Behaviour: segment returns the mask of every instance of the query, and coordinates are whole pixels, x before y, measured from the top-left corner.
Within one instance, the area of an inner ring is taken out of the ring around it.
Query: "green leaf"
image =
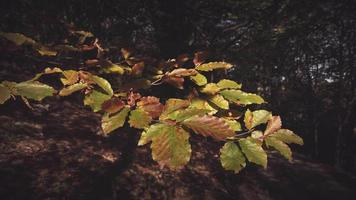
[[[113,91],[109,82],[103,78],[100,77],[95,75],[92,75],[91,79],[100,87],[111,96],[113,95]]]
[[[239,84],[236,82],[231,80],[225,79],[221,80],[220,80],[217,84],[220,89],[240,89],[242,85],[243,84]]]
[[[73,93],[88,87],[86,83],[77,83],[72,85],[71,85],[62,89],[59,93],[60,96],[67,96]]]
[[[167,115],[167,118],[170,119],[174,120],[178,122],[180,122],[184,120],[194,116],[197,115],[201,115],[206,114],[210,112],[210,110],[206,109],[191,108],[187,108],[185,109],[180,109],[170,113],[170,114]]]
[[[111,98],[110,96],[102,93],[95,90],[93,90],[93,91],[85,96],[84,101],[84,105],[89,105],[94,112],[100,111],[103,103]]]
[[[303,139],[299,136],[295,134],[290,130],[286,129],[279,129],[279,130],[270,135],[269,137],[273,137],[285,143],[290,144],[292,143],[302,145],[304,144]]]
[[[167,100],[162,113],[160,117],[160,121],[161,120],[167,119],[169,113],[170,114],[172,112],[182,108],[185,108],[189,106],[190,102],[186,100],[178,99],[177,99],[172,98]]]
[[[194,116],[183,121],[182,124],[193,130],[195,133],[200,134],[206,137],[209,136],[217,140],[223,140],[227,138],[227,137],[231,137],[235,135],[234,131],[232,130],[230,126],[223,118],[219,118],[214,116],[206,115],[202,115],[204,116]]]
[[[265,169],[267,166],[267,155],[266,153],[261,146],[253,141],[253,138],[244,138],[239,140],[239,143],[242,151],[246,156],[249,161],[255,163],[264,167]]]
[[[264,103],[264,100],[258,95],[250,93],[247,93],[240,90],[229,89],[227,90],[220,91],[221,96],[222,95],[228,100],[235,103],[247,105],[252,104],[259,104]]]
[[[22,82],[15,85],[16,93],[16,94],[27,98],[32,99],[39,101],[46,97],[51,96],[56,92],[56,90],[50,86],[47,85],[39,82],[37,81],[33,81],[29,82]]]
[[[224,62],[208,62],[210,63],[203,64],[196,67],[195,69],[201,71],[211,71],[217,69],[230,69],[232,66],[232,64]]]
[[[207,84],[207,78],[203,75],[199,73],[194,76],[191,76],[190,78],[193,82],[199,86],[202,86]]]
[[[37,44],[35,48],[40,55],[43,56],[55,56],[57,55],[57,51],[54,50],[48,47]]]
[[[241,124],[237,121],[233,119],[224,118],[224,119],[229,125],[232,130],[236,132],[236,131],[240,131],[242,130],[241,128]]]
[[[222,97],[221,95],[217,94],[209,98],[209,102],[210,101],[217,106],[223,109],[227,109],[225,110],[229,109],[229,102]]]
[[[110,117],[109,115],[104,115],[102,119],[102,127],[103,131],[106,135],[114,130],[123,126],[125,122],[127,116],[130,110],[130,108],[126,107],[124,107],[120,112]]]
[[[152,158],[160,164],[164,166],[167,166],[172,169],[176,169],[181,167],[188,163],[190,159],[191,155],[191,147],[189,143],[189,134],[185,130],[181,128],[176,126],[172,126],[164,124],[154,124],[148,128],[148,130],[143,133],[139,142],[139,145],[142,145],[152,141],[151,145],[152,153]]]
[[[121,75],[124,74],[125,70],[123,69],[126,67],[119,65],[109,62],[109,65],[107,65],[103,67],[103,71],[106,73],[113,73]]]
[[[292,160],[292,152],[288,145],[281,141],[273,137],[266,137],[265,140],[265,142],[268,147],[270,146],[274,148],[275,149],[280,152],[280,154],[290,161]]]
[[[9,89],[3,85],[1,83],[0,86],[0,104],[2,104],[6,101],[11,97],[11,93]]]
[[[208,83],[208,84],[204,86],[201,90],[202,93],[204,93],[212,95],[217,94],[215,93],[219,92],[220,88],[216,85],[218,84],[212,83]]]
[[[236,173],[240,172],[246,165],[246,161],[245,158],[240,150],[237,145],[233,142],[226,142],[224,146],[220,149],[220,161],[224,169],[228,170],[232,170]]]
[[[270,119],[272,118],[272,114],[268,111],[264,110],[258,110],[251,112],[248,108],[247,111],[246,110],[244,120],[245,126],[245,127],[249,129],[249,130],[261,124],[265,123]]]
[[[141,129],[149,126],[149,125],[152,120],[151,116],[148,113],[141,109],[136,109],[130,112],[129,122],[130,126],[136,128]]]
[[[218,110],[217,110],[210,105],[206,100],[198,98],[193,98],[195,99],[192,99],[190,104],[189,107],[192,108],[196,108],[201,109],[210,110],[210,112],[208,114],[212,115],[218,112]]]
[[[11,41],[17,45],[17,46],[24,45],[30,45],[37,44],[35,43],[37,42],[30,38],[25,36],[25,35],[18,33],[10,33],[0,32],[0,36],[6,38],[6,39]]]

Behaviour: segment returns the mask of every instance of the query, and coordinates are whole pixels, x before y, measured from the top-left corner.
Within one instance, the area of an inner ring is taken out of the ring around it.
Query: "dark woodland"
[[[140,136],[137,131],[125,126],[108,137],[100,136],[100,116],[84,106],[81,95],[46,98],[40,102],[30,101],[31,109],[19,98],[0,105],[0,199],[68,199],[72,200],[101,199],[214,199],[268,200],[335,199],[341,200],[356,199],[356,1],[350,0],[158,0],[63,0],[59,1],[3,0],[0,4],[0,32],[21,33],[45,45],[60,45],[72,40],[70,30],[81,30],[91,32],[100,42],[101,46],[110,49],[109,59],[116,63],[122,61],[120,48],[131,48],[138,55],[167,60],[183,54],[193,55],[199,51],[208,52],[212,61],[227,61],[237,67],[216,76],[231,79],[243,84],[245,90],[260,94],[268,103],[264,107],[283,118],[283,124],[304,139],[304,146],[292,145],[293,161],[289,162],[274,151],[268,152],[269,160],[267,169],[251,165],[237,174],[222,169],[217,156],[221,144],[206,138],[191,135],[193,153],[189,163],[183,169],[176,171],[161,167],[151,159],[149,146],[136,146]],[[45,57],[29,53],[29,49],[11,49],[4,39],[0,37],[0,82],[6,80],[19,82],[28,80],[47,67],[60,67],[64,69],[83,69],[86,60],[95,59],[96,53],[88,51],[69,56]],[[182,91],[173,90],[169,85],[148,91],[154,96],[178,97],[187,94]],[[59,84],[50,76],[43,79],[54,84]]]

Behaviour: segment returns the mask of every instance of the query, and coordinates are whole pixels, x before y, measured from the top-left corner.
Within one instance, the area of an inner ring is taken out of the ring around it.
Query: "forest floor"
[[[0,200],[17,199],[71,199],[76,200],[89,199],[218,199],[265,200],[272,199],[289,200],[324,199],[342,200],[353,199],[356,195],[356,177],[338,171],[330,166],[311,161],[300,155],[295,155],[292,163],[271,152],[269,156],[269,164],[266,170],[259,167],[250,165],[239,174],[224,171],[220,165],[218,158],[220,144],[207,139],[193,135],[191,139],[193,151],[192,159],[186,167],[178,171],[171,171],[166,168],[162,168],[151,159],[149,146],[136,147],[139,136],[138,132],[117,131],[113,136],[106,138],[100,136],[100,115],[93,113],[84,107],[72,103],[66,98],[59,100],[54,97],[45,100],[42,104],[33,104],[35,110],[30,110],[18,100],[8,102],[0,107]]]

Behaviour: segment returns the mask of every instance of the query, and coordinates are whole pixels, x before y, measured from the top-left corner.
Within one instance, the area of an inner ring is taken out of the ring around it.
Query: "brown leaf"
[[[128,105],[133,106],[135,105],[137,100],[141,98],[141,95],[139,93],[135,93],[131,91],[128,93],[127,100]]]
[[[123,57],[125,58],[123,59],[128,59],[132,54],[133,50],[130,48],[121,48],[121,52]]]
[[[234,131],[230,128],[230,126],[224,119],[213,116],[208,115],[204,115],[202,116],[194,116],[188,119],[183,121],[183,125],[184,125],[192,129],[195,133],[200,134],[206,137],[209,136],[217,140],[223,140],[227,138],[227,137],[231,137],[235,135]]]
[[[99,60],[95,59],[89,59],[85,61],[85,65],[90,67],[95,66],[99,63]]]
[[[131,75],[135,76],[139,76],[141,75],[143,71],[145,66],[144,62],[141,62],[134,64],[134,66],[133,66],[131,71]]]
[[[176,69],[172,71],[169,74],[168,72],[168,76],[180,77],[189,76],[193,76],[198,74],[198,72],[194,69],[189,69],[179,68],[177,69]]]
[[[198,51],[200,52],[196,52],[194,55],[193,64],[194,62],[195,66],[202,65],[200,64],[204,63],[207,58],[209,54],[207,51]]]
[[[281,128],[282,124],[280,116],[272,116],[272,117],[268,122],[266,129],[264,132],[264,137],[265,137],[273,133]]]
[[[101,107],[102,107],[102,111],[103,110],[106,112],[111,113],[109,114],[115,113],[121,110],[125,105],[125,103],[121,100],[118,98],[115,97],[111,99],[104,102]]]
[[[142,97],[138,103],[137,102],[137,106],[147,112],[153,118],[159,117],[163,110],[164,106],[159,102],[159,98],[151,96],[147,96],[149,97]]]
[[[189,55],[187,54],[181,54],[183,55],[179,55],[176,59],[176,67],[180,67],[184,65],[184,63],[188,61],[189,59]]]
[[[183,89],[184,78],[180,77],[170,76],[168,76],[164,78],[163,77],[162,81],[167,83],[179,89]]]

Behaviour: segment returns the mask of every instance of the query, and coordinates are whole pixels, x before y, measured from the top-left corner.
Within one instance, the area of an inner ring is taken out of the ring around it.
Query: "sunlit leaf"
[[[33,81],[29,82],[22,82],[15,85],[16,93],[16,94],[27,98],[32,99],[39,101],[46,97],[51,96],[56,92],[56,90],[50,86],[47,85],[39,82],[37,81]]]
[[[267,155],[266,153],[260,145],[253,141],[253,138],[244,138],[239,140],[239,143],[242,151],[246,156],[249,161],[262,166],[265,168],[267,167]]]
[[[280,129],[282,125],[281,118],[278,116],[273,116],[273,117],[269,119],[266,129],[264,132],[265,137],[266,136],[269,135],[273,133],[279,129]]]
[[[174,111],[179,109],[188,107],[190,103],[190,102],[186,100],[178,99],[177,99],[172,98],[167,100],[162,113],[160,117],[160,121],[161,120],[167,119],[167,115]]]
[[[139,142],[139,145],[142,145],[151,141],[152,141],[151,147],[152,151],[152,158],[160,164],[164,166],[168,166],[169,168],[174,169],[180,168],[189,162],[191,154],[191,147],[189,143],[189,134],[185,130],[181,128],[176,126],[172,126],[164,124],[156,124],[149,127],[148,130],[143,133]]]
[[[11,97],[11,93],[9,89],[3,85],[1,83],[0,86],[0,104],[2,104],[6,101]]]
[[[217,69],[230,69],[233,65],[229,63],[223,62],[210,62],[208,63],[199,65],[198,67],[197,65],[195,69],[201,71],[211,71]]]
[[[233,119],[222,118],[229,124],[229,125],[232,130],[236,132],[236,131],[240,131],[242,130],[241,128],[241,124],[237,121]]]
[[[237,83],[234,81],[226,79],[222,79],[224,80],[220,80],[217,84],[217,86],[221,89],[240,89],[242,85]]]
[[[217,94],[209,98],[209,102],[210,101],[217,106],[223,109],[227,109],[225,110],[229,109],[229,102],[222,97],[221,95]]]
[[[203,75],[199,73],[198,72],[195,76],[191,76],[190,78],[193,82],[199,86],[202,86],[207,84],[207,78]]]
[[[73,93],[81,90],[87,88],[87,84],[85,83],[77,83],[72,85],[71,85],[62,89],[59,93],[60,96],[67,96]]]
[[[288,145],[283,142],[279,140],[274,137],[266,137],[265,140],[266,145],[272,147],[278,151],[280,152],[280,154],[290,161],[292,160],[292,152]]]
[[[77,83],[79,79],[79,75],[77,71],[71,70],[66,70],[62,72],[64,76],[64,78],[61,78],[61,83],[62,81],[63,85],[71,85]]]
[[[279,130],[270,135],[269,137],[273,137],[285,143],[290,144],[292,143],[302,145],[304,144],[302,138],[294,133],[290,130],[286,129],[279,129]]]
[[[136,109],[130,112],[130,114],[129,121],[128,121],[131,127],[137,128],[141,129],[142,128],[148,127],[150,123],[152,120],[151,116],[148,113],[141,109]]]
[[[258,110],[251,112],[248,108],[247,111],[246,110],[244,120],[245,126],[246,128],[251,129],[261,124],[265,123],[270,119],[272,118],[272,114],[268,111],[264,110]]]
[[[204,93],[212,95],[217,94],[215,93],[219,92],[220,88],[216,85],[218,84],[213,83],[209,83],[205,85],[201,90],[202,93]]]
[[[191,105],[190,103],[189,107],[194,108],[209,110],[210,110],[209,114],[211,115],[216,113],[217,112],[219,111],[217,110],[210,105],[206,100],[198,98],[195,98],[191,100]]]
[[[194,76],[198,74],[198,72],[194,69],[187,69],[183,68],[180,68],[176,69],[172,71],[169,74],[168,72],[168,76],[184,77],[187,76]]]
[[[105,135],[106,133],[106,135],[114,130],[123,126],[125,122],[127,116],[130,110],[130,108],[126,107],[124,107],[120,112],[112,116],[106,115],[102,118],[102,128]]]
[[[54,50],[54,49],[44,46],[37,46],[39,47],[35,48],[40,55],[43,56],[55,56],[57,55],[57,51]]]
[[[224,169],[233,171],[236,173],[240,172],[246,165],[246,161],[244,156],[237,145],[233,142],[226,142],[224,146],[220,149],[220,161]]]
[[[247,105],[250,104],[259,104],[264,103],[264,100],[258,95],[250,93],[247,93],[240,90],[230,89],[226,90],[223,90],[219,92],[222,95],[228,100],[235,103]]]
[[[170,113],[170,114],[167,115],[168,120],[169,119],[174,120],[178,122],[180,122],[184,120],[197,115],[201,115],[206,114],[210,112],[210,110],[206,109],[190,108],[186,108],[184,109],[180,109]]]
[[[206,137],[209,136],[217,140],[223,140],[227,138],[235,135],[234,131],[230,128],[230,126],[224,119],[213,116],[208,115],[204,115],[202,116],[194,116],[183,121],[182,124],[192,129],[195,133],[200,134]]]
[[[111,96],[113,95],[113,91],[109,82],[103,78],[100,77],[95,75],[92,75],[91,79],[100,87],[108,94]]]
[[[84,99],[84,105],[86,105],[90,106],[93,111],[96,112],[101,110],[102,104],[106,101],[110,99],[110,96],[102,93],[95,90],[93,90],[93,91],[86,95]]]
[[[132,66],[131,75],[135,76],[139,76],[142,75],[143,69],[144,71],[145,66],[144,62],[139,62],[137,63]]]
[[[103,110],[108,113],[112,114],[117,112],[121,110],[125,105],[125,103],[121,100],[119,98],[113,97],[114,98],[109,99],[102,103],[101,108]]]
[[[153,118],[159,117],[161,114],[163,110],[164,106],[160,103],[159,98],[151,96],[147,96],[149,97],[142,97],[138,103],[137,101],[137,106],[145,111]]]

